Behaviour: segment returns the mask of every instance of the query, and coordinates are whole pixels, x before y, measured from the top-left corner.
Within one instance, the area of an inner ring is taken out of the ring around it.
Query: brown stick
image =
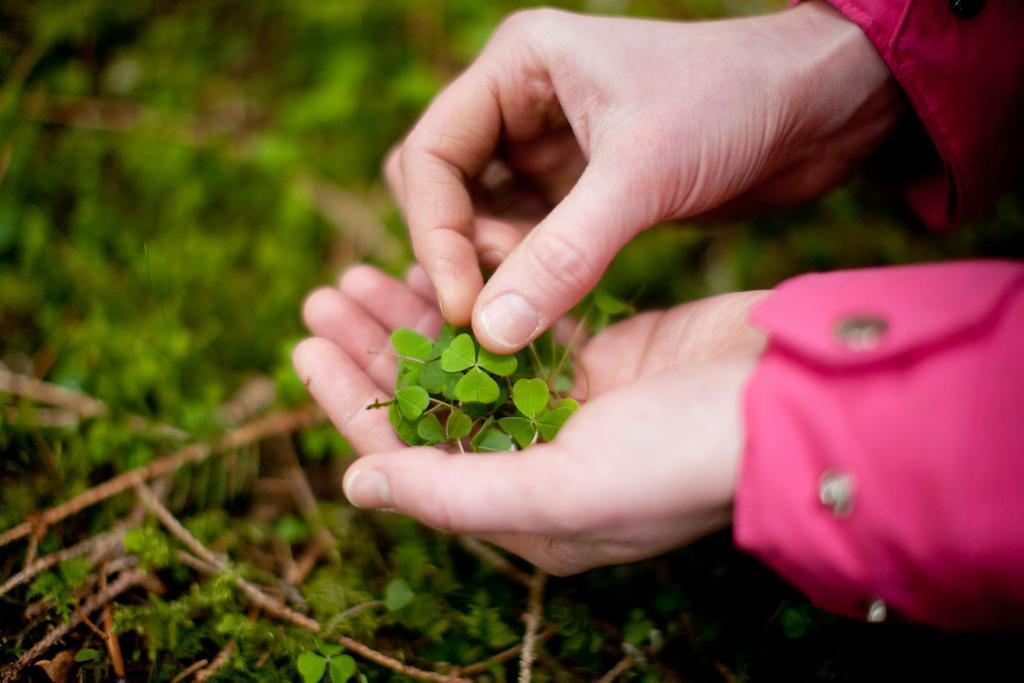
[[[98,592],[90,597],[81,607],[80,611],[73,614],[66,623],[59,624],[53,628],[38,642],[17,660],[0,670],[0,681],[5,682],[16,680],[23,670],[37,659],[56,643],[80,624],[82,620],[81,614],[90,614],[122,593],[145,580],[146,575],[139,571],[130,571],[122,574],[103,591]]]
[[[204,460],[214,451],[230,450],[264,438],[270,435],[305,428],[325,419],[320,408],[305,408],[292,412],[274,413],[232,430],[213,448],[205,444],[192,444],[144,466],[128,471],[96,486],[63,503],[43,512],[35,518],[40,524],[51,525],[90,506],[107,499],[138,484],[173,471],[186,464]],[[0,547],[26,536],[33,531],[33,523],[27,521],[0,534]]]
[[[26,375],[16,374],[0,367],[0,392],[9,393],[53,406],[65,410],[39,409],[39,423],[48,426],[74,426],[78,419],[89,419],[107,414],[109,409],[106,403],[82,392],[57,385]],[[128,415],[128,423],[134,431],[151,431],[159,435],[179,440],[187,438],[187,433],[169,425],[157,423],[139,415]],[[8,416],[15,417],[15,411],[6,411]]]
[[[547,578],[547,574],[540,569],[536,569],[531,581],[528,603],[528,611],[526,617],[526,629],[523,640],[520,654],[518,683],[529,683],[532,679],[532,667],[535,656],[535,650],[537,633],[543,610],[543,593]]]
[[[198,682],[205,681],[226,664],[235,650],[235,640],[229,640],[227,644],[222,648],[210,665],[196,674],[194,681]]]
[[[178,554],[187,564],[199,570],[214,573],[227,570],[227,564],[202,545],[156,498],[144,484],[140,484],[138,490],[141,500],[153,511],[168,530],[198,556],[190,559]],[[251,602],[270,614],[316,633],[322,630],[318,622],[289,608],[263,592],[258,587],[236,574],[233,581]],[[465,683],[469,680],[419,669],[406,665],[347,636],[339,636],[339,641],[348,648],[366,658],[393,670],[419,680]]]
[[[472,683],[470,679],[423,670],[405,664],[395,659],[369,647],[364,644],[344,635],[337,637],[339,642],[350,650],[373,662],[414,679],[442,683]]]
[[[55,406],[65,408],[84,418],[100,416],[108,411],[105,403],[93,398],[82,392],[46,382],[27,375],[14,373],[0,367],[0,392],[12,394]]]
[[[171,679],[170,683],[179,683],[206,666],[210,662],[206,659],[200,659],[178,674]]]
[[[492,664],[501,664],[514,658],[521,652],[524,643],[521,642],[498,653],[485,660],[458,669],[454,673],[461,675],[468,676],[480,674],[486,672]],[[543,643],[551,637],[557,632],[557,627],[550,623],[542,632],[537,635],[535,642],[537,644]]]
[[[12,576],[0,586],[0,596],[4,595],[14,588],[27,582],[40,573],[56,565],[62,561],[90,553],[94,556],[102,556],[121,542],[126,531],[126,527],[104,532],[84,540],[75,545],[39,558]]]
[[[635,654],[629,653],[622,658],[617,664],[600,678],[597,683],[612,683],[632,667],[636,660]]]
[[[107,648],[115,674],[119,680],[125,679],[125,667],[119,640],[118,636],[114,631],[113,612],[111,605],[108,603],[103,605],[102,611],[105,639]],[[100,581],[101,591],[106,591],[108,587],[106,577],[106,571],[100,571]]]
[[[457,539],[462,547],[487,564],[527,587],[532,587],[533,578],[504,557],[493,548],[475,537],[468,535],[459,535]]]

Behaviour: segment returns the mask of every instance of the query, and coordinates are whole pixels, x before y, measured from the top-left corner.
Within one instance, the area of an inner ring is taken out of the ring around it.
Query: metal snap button
[[[984,0],[948,0],[948,5],[950,9],[957,17],[965,19],[973,17],[980,13],[984,5]]]
[[[888,323],[883,317],[875,315],[851,315],[839,319],[835,324],[833,330],[836,337],[849,349],[855,351],[867,351],[876,348],[888,330]]]
[[[837,517],[842,517],[848,515],[853,505],[853,496],[854,484],[851,476],[828,469],[822,476],[819,484],[818,495],[820,503],[827,508]]]
[[[879,623],[884,622],[887,618],[887,607],[885,602],[881,598],[877,598],[870,603],[867,610],[866,621],[870,623]]]

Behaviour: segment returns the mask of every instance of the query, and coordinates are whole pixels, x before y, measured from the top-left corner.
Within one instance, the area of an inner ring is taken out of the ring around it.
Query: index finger
[[[547,70],[545,52],[533,39],[537,22],[547,14],[521,13],[506,21],[477,61],[437,97],[408,136],[400,152],[399,162],[403,202],[415,254],[437,289],[439,304],[446,319],[455,325],[469,324],[473,305],[482,288],[483,280],[473,241],[474,206],[467,182],[481,172],[491,159],[502,135],[514,142],[530,139],[549,126],[561,110]]]
[[[437,98],[410,134],[401,150],[400,163],[406,217],[415,254],[437,289],[439,305],[445,317],[455,325],[467,325],[470,319],[473,304],[484,283],[472,238],[474,209],[466,181],[479,172],[494,152],[501,130],[501,114],[496,100],[480,68],[471,67]]]

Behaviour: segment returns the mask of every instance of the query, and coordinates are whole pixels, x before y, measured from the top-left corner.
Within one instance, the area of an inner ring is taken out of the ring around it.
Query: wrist
[[[782,127],[782,146],[809,156],[826,152],[832,157],[849,158],[865,157],[881,144],[906,109],[902,92],[875,46],[858,26],[825,2],[809,1],[775,15],[777,37],[782,49],[778,88],[789,119]]]

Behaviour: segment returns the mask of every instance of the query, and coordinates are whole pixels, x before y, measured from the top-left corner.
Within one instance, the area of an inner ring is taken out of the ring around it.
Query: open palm
[[[366,409],[369,404],[392,395],[397,365],[390,351],[389,334],[395,327],[409,327],[432,336],[443,323],[433,290],[423,270],[414,266],[403,284],[370,267],[359,266],[347,271],[338,288],[317,289],[307,300],[303,315],[314,336],[298,345],[293,358],[299,374],[340,431],[363,457],[346,473],[345,492],[356,506],[393,508],[438,529],[475,534],[519,554],[549,572],[565,575],[599,565],[643,559],[686,543],[728,523],[743,436],[740,406],[743,385],[763,344],[763,337],[746,323],[747,310],[764,295],[756,292],[721,296],[659,312],[643,313],[607,329],[582,346],[578,362],[586,368],[587,401],[553,442],[506,454],[454,454],[428,447],[406,447],[394,433],[385,411]]]

